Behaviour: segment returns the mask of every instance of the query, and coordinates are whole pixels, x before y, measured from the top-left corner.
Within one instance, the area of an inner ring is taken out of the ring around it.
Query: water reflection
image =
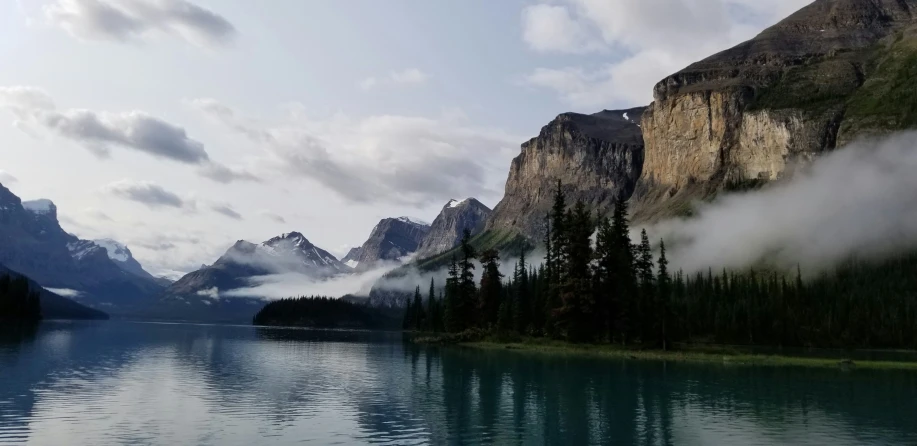
[[[402,343],[398,333],[259,329],[221,326],[103,322],[90,324],[45,323],[35,331],[0,336],[0,444],[27,442],[34,444],[282,444],[305,442],[322,444],[740,444],[917,444],[917,374],[891,371],[850,371],[789,368],[755,368],[534,356],[516,352],[428,348]]]

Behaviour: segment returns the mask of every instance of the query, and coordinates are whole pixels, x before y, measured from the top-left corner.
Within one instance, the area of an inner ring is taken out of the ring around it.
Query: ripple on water
[[[0,347],[0,444],[27,443],[40,445],[189,444],[235,445],[308,443],[319,444],[608,444],[737,444],[760,445],[805,444],[916,444],[917,378],[910,374],[788,369],[781,371],[716,366],[541,357],[452,349],[429,349],[401,345],[399,338],[353,332],[263,331],[242,327],[110,323],[85,326],[52,327],[53,339],[46,341],[43,327],[30,345]]]

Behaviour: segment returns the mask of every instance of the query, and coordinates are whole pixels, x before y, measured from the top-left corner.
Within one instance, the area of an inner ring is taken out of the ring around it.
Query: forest
[[[352,303],[342,299],[332,298],[321,296],[312,296],[281,299],[266,304],[253,318],[253,325],[272,326],[295,326],[319,328],[339,328],[380,329],[393,328],[397,327],[397,319],[393,320],[382,313],[368,307]]]
[[[38,321],[42,318],[39,293],[30,289],[28,279],[21,276],[17,277],[13,277],[9,275],[0,276],[0,321],[33,322]]]
[[[492,333],[554,338],[579,343],[609,343],[667,349],[674,343],[703,343],[830,348],[917,348],[917,255],[904,255],[880,263],[852,259],[830,271],[803,279],[803,271],[728,270],[691,274],[670,270],[663,239],[653,246],[644,230],[638,243],[631,243],[626,201],[617,199],[611,216],[593,216],[581,201],[569,207],[558,183],[550,213],[546,216],[545,259],[538,266],[528,263],[522,251],[510,278],[501,275],[498,251],[475,252],[467,232],[450,264],[448,279],[440,290],[432,280],[425,300],[419,286],[403,317],[404,330],[453,333],[476,329]],[[483,269],[477,282],[475,277],[476,262]]]

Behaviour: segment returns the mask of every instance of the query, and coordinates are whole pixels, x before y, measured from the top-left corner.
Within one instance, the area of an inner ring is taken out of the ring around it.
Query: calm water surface
[[[917,372],[855,371],[768,368],[549,357],[513,352],[423,348],[402,344],[398,334],[266,329],[244,327],[108,322],[86,323],[45,322],[36,332],[0,337],[0,444],[79,445],[435,444],[479,444],[816,445],[917,444]]]

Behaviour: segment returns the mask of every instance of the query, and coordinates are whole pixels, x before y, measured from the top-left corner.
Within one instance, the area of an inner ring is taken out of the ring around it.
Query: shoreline
[[[833,368],[841,370],[869,369],[874,370],[906,370],[917,371],[917,360],[892,360],[850,359],[846,357],[808,356],[774,353],[757,353],[741,350],[749,347],[721,345],[681,345],[672,350],[646,349],[609,344],[573,344],[562,341],[534,338],[506,341],[485,338],[475,339],[461,339],[423,334],[419,334],[410,340],[420,344],[450,346],[493,351],[497,350],[540,355],[592,357],[630,360],[686,362],[717,364],[732,366],[747,366]],[[870,352],[884,352],[881,350],[850,350],[852,354]],[[838,350],[823,349],[825,353]]]

